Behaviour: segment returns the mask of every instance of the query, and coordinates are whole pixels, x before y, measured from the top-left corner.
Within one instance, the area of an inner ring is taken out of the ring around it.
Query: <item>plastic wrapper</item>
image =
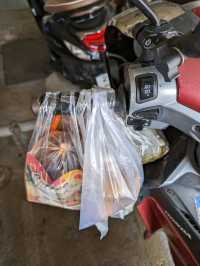
[[[74,96],[63,96],[57,93],[47,93],[44,101],[41,106],[36,124],[29,147],[26,159],[25,180],[28,200],[34,202],[72,209],[80,209],[80,203],[82,179],[82,172],[79,159],[80,139],[75,108],[75,100]]]
[[[130,137],[132,141],[135,145],[138,151],[142,158],[143,164],[147,164],[148,163],[153,162],[161,158],[167,154],[169,150],[169,146],[167,141],[163,133],[159,130],[157,130],[146,128],[141,131],[136,131],[131,127],[127,127]]]
[[[108,91],[101,89],[93,91],[93,103],[92,112],[88,124],[85,145],[82,192],[81,203],[80,225],[80,229],[87,228],[95,224],[101,233],[101,238],[107,234],[108,230],[108,217],[124,218],[132,209],[137,200],[143,181],[143,170],[140,157],[128,134],[126,127],[122,119],[116,115],[113,109],[109,106],[108,95]]]

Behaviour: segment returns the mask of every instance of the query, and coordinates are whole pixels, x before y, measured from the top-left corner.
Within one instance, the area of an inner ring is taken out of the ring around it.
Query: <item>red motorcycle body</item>
[[[176,209],[171,203],[169,198],[165,199],[165,191],[161,188],[157,188],[138,205],[138,211],[143,220],[147,230],[146,238],[150,237],[154,232],[162,228],[168,236],[169,242],[175,265],[186,266],[195,266],[200,265],[200,244],[199,232],[194,232],[195,230],[186,228],[188,221],[182,221],[185,219],[180,211]],[[200,111],[200,59],[187,59],[180,69],[180,75],[177,81],[178,92],[177,99],[178,103],[188,108],[188,111],[192,109],[198,112]],[[194,225],[196,231],[198,231],[198,225]]]

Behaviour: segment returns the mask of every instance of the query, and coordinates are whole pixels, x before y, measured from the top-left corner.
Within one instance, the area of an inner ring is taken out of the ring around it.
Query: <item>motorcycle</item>
[[[128,1],[134,6],[114,16],[108,16],[111,21],[106,29],[104,23],[102,35],[98,22],[94,28],[98,30],[91,33],[88,22],[101,20],[105,7],[94,9],[91,18],[91,5],[72,10],[58,10],[58,5],[47,8],[42,7],[41,20],[39,15],[38,20],[43,30],[46,34],[52,56],[52,60],[63,75],[76,83],[87,83],[92,84],[97,83],[96,77],[106,74],[104,85],[109,83],[117,92],[118,99],[126,108],[127,117],[126,121],[127,125],[132,127],[136,130],[141,130],[146,127],[160,129],[164,131],[170,143],[170,152],[163,159],[144,166],[145,176],[145,181],[138,206],[138,210],[146,226],[145,238],[149,237],[156,231],[161,228],[166,232],[174,259],[176,265],[200,265],[200,205],[200,97],[198,92],[200,81],[200,2],[195,2],[191,4],[181,5],[169,2],[157,1],[148,4],[143,0]],[[98,72],[98,62],[97,58],[101,58],[102,69]],[[93,60],[94,71],[87,67],[91,62],[89,58]],[[76,64],[69,64],[69,58],[76,58]],[[74,31],[66,32],[66,25]],[[82,35],[84,31],[88,33]],[[90,56],[86,60],[85,56]]]
[[[159,161],[144,166],[145,174],[145,181],[138,207],[139,213],[143,220],[146,227],[144,237],[149,238],[153,233],[162,228],[166,232],[174,259],[175,265],[200,265],[200,138],[200,45],[200,1],[180,6],[174,3],[158,1],[148,4],[143,0],[133,0],[135,8],[131,8],[113,18],[106,32],[107,53],[116,55],[114,68],[111,62],[109,67],[111,82],[118,92],[118,99],[124,98],[127,106],[127,125],[139,130],[147,127],[161,129],[165,132],[171,147],[169,154]]]

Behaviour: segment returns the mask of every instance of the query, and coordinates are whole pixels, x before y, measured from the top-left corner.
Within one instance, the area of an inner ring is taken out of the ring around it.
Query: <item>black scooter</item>
[[[90,1],[83,0],[78,2],[76,1],[66,1],[66,4],[58,3],[62,1],[51,1],[51,5],[42,0],[28,0],[30,6],[38,24],[46,39],[49,48],[51,60],[51,65],[54,70],[61,73],[64,77],[73,83],[85,88],[88,88],[95,84],[102,86],[110,86],[107,74],[107,64],[105,54],[105,29],[108,22],[118,10],[116,6],[111,4],[110,1],[105,0],[101,1],[96,0]]]

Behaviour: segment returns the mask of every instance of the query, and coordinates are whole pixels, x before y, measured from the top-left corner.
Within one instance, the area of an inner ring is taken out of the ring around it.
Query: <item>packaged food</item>
[[[80,139],[75,108],[75,98],[73,95],[69,96],[63,96],[58,93],[47,93],[39,112],[36,124],[29,147],[26,159],[25,178],[27,194],[27,199],[32,202],[41,203],[71,209],[80,209],[80,202],[82,179],[82,170],[79,159]]]
[[[140,155],[141,155],[143,164],[147,164],[148,163],[153,162],[161,158],[167,154],[169,150],[169,146],[167,141],[163,133],[159,130],[152,129],[148,128],[145,128],[141,131],[136,131],[131,127],[127,127],[130,137],[132,141],[135,145]]]

